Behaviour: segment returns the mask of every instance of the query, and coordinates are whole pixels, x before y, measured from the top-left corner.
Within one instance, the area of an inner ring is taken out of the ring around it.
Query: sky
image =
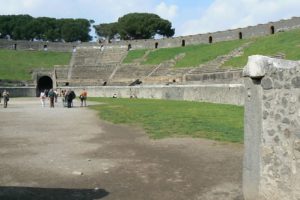
[[[300,0],[0,0],[0,15],[23,14],[28,14],[34,17],[72,18],[80,18],[91,19],[95,21],[95,25],[103,23],[117,22],[118,18],[128,13],[137,12],[145,12],[158,14],[162,18],[169,20],[175,30],[175,36],[181,36],[212,32],[244,27],[263,23],[267,23],[271,21],[277,21],[281,19],[288,19],[292,17],[300,17],[299,9],[300,7]]]

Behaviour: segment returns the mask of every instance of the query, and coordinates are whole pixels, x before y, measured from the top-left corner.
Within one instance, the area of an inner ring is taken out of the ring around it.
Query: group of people
[[[70,108],[73,107],[73,101],[76,97],[76,95],[74,91],[70,89],[66,90],[61,90],[59,94],[57,91],[58,90],[50,89],[49,91],[47,90],[41,92],[40,94],[40,98],[42,106],[43,107],[45,107],[46,99],[49,99],[50,103],[50,108],[54,108],[54,103],[58,102],[57,101],[58,96],[61,96],[62,98],[62,102],[64,107]],[[86,104],[87,96],[87,92],[84,88],[83,90],[80,94],[79,98],[81,102],[81,107],[88,105]]]
[[[9,92],[6,90],[5,90],[1,93],[0,94],[0,104],[2,100],[3,97],[3,104],[4,108],[8,108],[7,107],[9,99]]]
[[[52,89],[48,90],[47,89],[43,91],[40,94],[40,98],[42,106],[43,107],[45,107],[47,97],[49,99],[50,103],[50,108],[54,108],[54,102],[57,102],[58,95],[57,91]]]

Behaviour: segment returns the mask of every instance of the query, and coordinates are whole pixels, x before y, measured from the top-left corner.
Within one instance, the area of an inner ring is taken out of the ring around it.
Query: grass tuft
[[[140,59],[144,56],[147,51],[146,49],[143,49],[139,50],[133,50],[129,51],[127,55],[123,61],[123,63],[133,63],[136,59]]]

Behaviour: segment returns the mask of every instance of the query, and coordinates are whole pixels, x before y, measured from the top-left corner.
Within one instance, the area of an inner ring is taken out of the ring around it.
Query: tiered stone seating
[[[66,79],[68,78],[68,74],[69,68],[68,66],[55,66],[56,79]]]
[[[238,83],[242,82],[242,71],[241,69],[235,70],[223,70],[225,69],[212,70],[214,69],[210,70],[207,69],[203,70],[197,69],[197,71],[193,71],[193,73],[191,74],[187,73],[185,76],[185,81],[187,81],[191,83],[193,82],[202,83],[211,83],[209,82],[216,83]]]
[[[57,83],[68,84],[71,86],[84,85],[101,85],[106,84],[116,69],[117,65],[119,65],[124,57],[126,56],[127,52],[127,48],[116,47],[102,48],[99,46],[82,46],[77,48],[72,57],[69,68],[63,72],[59,70],[57,77]]]
[[[110,75],[113,71],[116,66],[114,65],[104,65],[102,66],[77,66],[73,68],[72,77],[72,79],[91,79],[95,78],[100,79],[98,78],[104,79],[108,79]]]
[[[126,49],[122,48],[104,48],[103,51],[101,51],[99,60],[101,64],[117,64],[121,63],[123,59],[124,59],[127,54],[128,53]]]
[[[126,56],[127,52],[127,50],[123,48],[112,48],[114,47],[100,49],[102,48],[100,47],[97,46],[93,47],[78,47],[74,53],[73,52],[73,56],[72,65],[78,65],[95,66],[103,64],[116,64],[121,63],[122,59]]]
[[[98,61],[100,57],[100,50],[89,48],[78,48],[73,54],[72,61],[72,65],[95,65],[100,62]]]
[[[102,65],[98,66],[74,66],[72,70],[72,75],[71,79],[74,80],[91,80],[89,81],[93,82],[93,80],[98,80],[95,82],[103,82],[101,83],[107,82],[110,76],[113,73],[114,69],[118,66],[114,65]]]
[[[121,65],[116,72],[111,81],[112,82],[123,82],[130,83],[138,79],[142,80],[145,77],[156,67],[151,65],[147,66],[143,65],[144,66],[134,65]]]
[[[55,73],[56,77],[56,84],[58,87],[63,86],[65,86],[68,81],[68,78],[69,66],[54,66]]]
[[[241,75],[241,71],[229,71],[220,69],[220,65],[230,57],[234,55],[230,55],[220,56],[215,59],[196,68],[175,68],[176,63],[176,59],[164,62],[157,66],[153,65],[140,65],[139,63],[127,64],[121,64],[122,60],[127,55],[127,48],[113,46],[101,48],[100,46],[79,46],[73,54],[69,69],[57,69],[57,82],[68,82],[69,86],[88,85],[129,85],[138,80],[142,81],[142,84],[164,84],[188,82],[202,83],[213,82],[228,82],[239,79]]]

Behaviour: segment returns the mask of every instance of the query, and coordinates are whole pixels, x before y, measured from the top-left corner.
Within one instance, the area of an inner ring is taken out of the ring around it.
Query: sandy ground
[[[187,138],[175,139],[150,140],[142,129],[119,125],[115,125],[99,120],[96,112],[87,108],[81,108],[76,101],[74,109],[63,108],[60,101],[54,109],[48,107],[42,108],[38,98],[11,98],[7,110],[0,106],[0,199],[25,200],[29,199],[38,200],[93,200],[97,199],[114,200],[242,200],[241,184],[242,180],[242,166],[243,146],[238,144],[221,143],[208,140]]]

